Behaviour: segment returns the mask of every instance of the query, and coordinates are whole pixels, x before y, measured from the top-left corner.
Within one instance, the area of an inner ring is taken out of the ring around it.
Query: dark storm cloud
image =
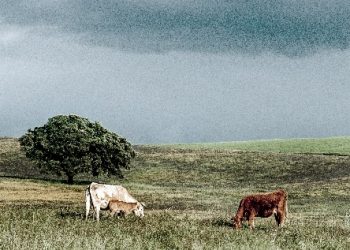
[[[212,0],[131,0],[109,1],[39,0],[5,1],[0,2],[0,136],[20,136],[29,128],[44,124],[48,118],[58,114],[74,113],[98,121],[108,128],[121,134],[135,143],[193,142],[239,140],[270,138],[311,137],[349,135],[350,131],[348,114],[350,109],[349,95],[350,91],[349,78],[350,2],[331,0],[259,0],[234,1]]]
[[[288,55],[297,55],[314,52],[323,49],[345,49],[349,47],[350,37],[350,1],[292,1],[273,0],[205,1],[201,0],[183,1],[134,1],[130,0],[106,1],[30,1],[1,1],[0,6],[0,11],[3,23],[22,25],[40,25],[58,28],[64,32],[79,34],[81,42],[101,46],[116,47],[121,49],[142,52],[163,52],[176,50],[183,51],[217,52],[238,51],[249,53],[255,53],[263,51],[271,51]]]

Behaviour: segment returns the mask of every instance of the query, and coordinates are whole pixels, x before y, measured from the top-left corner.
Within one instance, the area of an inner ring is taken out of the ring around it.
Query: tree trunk
[[[74,175],[67,175],[68,178],[67,181],[68,184],[73,184],[73,179]]]

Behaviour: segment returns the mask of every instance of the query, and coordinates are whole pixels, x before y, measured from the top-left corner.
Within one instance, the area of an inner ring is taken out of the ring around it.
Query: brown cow
[[[281,189],[271,193],[267,193],[251,195],[247,196],[241,200],[236,215],[232,218],[233,224],[233,229],[238,229],[242,227],[242,220],[248,220],[248,222],[250,229],[254,229],[254,217],[270,217],[273,213],[274,215],[278,226],[283,226],[287,213],[287,192]]]
[[[143,217],[143,213],[142,216],[139,211],[140,211],[141,207],[143,208],[141,204],[137,202],[126,202],[115,199],[112,199],[109,201],[108,208],[111,213],[111,216],[114,216],[116,214],[120,214],[124,216],[129,215],[127,214],[133,213],[137,216]]]

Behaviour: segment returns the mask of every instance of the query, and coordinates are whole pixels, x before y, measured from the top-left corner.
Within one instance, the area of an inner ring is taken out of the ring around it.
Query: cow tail
[[[287,219],[288,215],[288,193],[286,193],[285,198],[285,202],[284,206],[285,210],[285,216]]]
[[[90,195],[90,201],[92,205],[93,211],[95,211],[95,207],[92,196],[91,191],[91,183],[88,187],[89,197]]]
[[[95,213],[95,207],[92,196],[91,191],[91,184],[90,184],[85,191],[86,205],[86,220],[88,216],[88,212],[90,209],[92,205],[93,216]],[[87,207],[88,206],[90,207]]]

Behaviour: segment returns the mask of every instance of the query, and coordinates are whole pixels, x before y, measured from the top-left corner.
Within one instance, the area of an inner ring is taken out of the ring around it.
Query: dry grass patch
[[[40,183],[34,183],[31,181],[27,181],[23,180],[19,181],[13,180],[0,180],[0,194],[2,206],[6,203],[21,202],[29,203],[34,201],[41,202],[52,202],[75,203],[81,203],[85,200],[84,196],[83,187],[79,186],[78,188],[72,188],[62,184]]]

